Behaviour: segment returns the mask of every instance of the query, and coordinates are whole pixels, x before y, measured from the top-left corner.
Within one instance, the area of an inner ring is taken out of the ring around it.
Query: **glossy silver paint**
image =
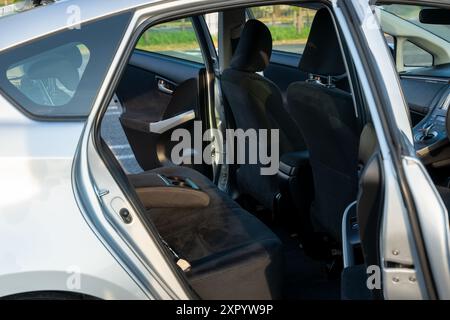
[[[111,1],[105,0],[67,0],[37,8],[14,15],[0,18],[0,26],[8,26],[1,30],[20,30],[20,32],[2,32],[2,37],[0,37],[0,51],[4,50],[13,46],[68,28],[76,26],[78,23],[82,23],[125,11],[135,9],[153,3],[159,2],[162,0],[115,0]],[[79,11],[79,21],[77,16]],[[27,20],[27,24],[22,22]]]
[[[174,1],[104,0],[70,0],[0,19],[0,29],[21,30],[17,33],[4,33],[0,39],[0,52],[14,46],[58,31],[68,27],[69,6],[79,6],[81,23],[131,9],[136,11],[106,78],[87,122],[37,122],[26,117],[0,95],[0,241],[0,297],[17,293],[50,290],[79,292],[106,299],[187,299],[191,296],[169,265],[162,252],[139,219],[130,202],[117,185],[101,159],[92,140],[95,121],[106,104],[102,102],[131,35],[142,22],[156,14],[167,14],[177,9],[190,10],[184,5],[189,4],[211,9],[224,5],[224,1]],[[332,1],[339,23],[351,52],[368,102],[383,155],[383,165],[387,178],[385,217],[405,210],[386,140],[366,78],[344,19],[335,1]],[[397,107],[394,111],[396,123],[408,141],[412,143],[412,136],[405,104],[394,68],[380,32],[367,26],[364,30],[370,47],[382,70],[392,104]],[[135,218],[132,224],[123,225],[119,219],[117,208],[127,207]],[[441,254],[445,254],[448,230],[441,228],[441,233],[430,240],[440,241]],[[363,16],[370,9],[367,3],[355,0],[351,2]],[[421,196],[436,199],[435,189],[423,188]],[[419,210],[433,208],[442,210],[441,203],[429,201],[427,206],[420,206]],[[424,224],[432,224],[421,211]],[[251,1],[226,1],[226,3],[250,3]],[[406,259],[414,258],[414,253],[406,253]],[[411,173],[418,177],[417,170],[411,167]],[[448,296],[445,290],[441,288],[443,296]]]
[[[98,238],[81,213],[72,186],[72,169],[74,156],[85,124],[84,122],[40,122],[29,119],[0,95],[0,236],[0,297],[20,293],[36,291],[61,291],[81,293],[104,299],[145,299],[149,297]],[[144,1],[75,1],[63,2],[0,19],[0,29],[21,30],[15,33],[3,33],[0,42],[0,51],[19,44],[65,28],[67,20],[67,9],[69,5],[80,5],[82,21],[94,19],[136,6],[142,5]],[[23,19],[29,20],[24,25]]]

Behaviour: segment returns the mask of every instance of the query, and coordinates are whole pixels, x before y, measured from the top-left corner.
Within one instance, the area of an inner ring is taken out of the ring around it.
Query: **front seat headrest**
[[[231,68],[247,72],[256,72],[263,71],[267,66],[269,64],[272,50],[272,37],[270,31],[265,24],[257,20],[252,20],[247,21],[241,34],[239,42],[230,64]]]
[[[341,48],[332,16],[328,9],[319,9],[312,24],[310,34],[299,65],[300,70],[306,73],[324,76],[337,76],[347,73],[342,55]]]

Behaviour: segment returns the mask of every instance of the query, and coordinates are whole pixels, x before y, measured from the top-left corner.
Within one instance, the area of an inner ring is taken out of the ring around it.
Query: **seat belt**
[[[162,242],[170,252],[171,252],[175,259],[175,262],[180,269],[184,272],[187,272],[191,270],[191,265],[187,260],[180,257],[169,245],[165,240],[160,237],[160,239]]]

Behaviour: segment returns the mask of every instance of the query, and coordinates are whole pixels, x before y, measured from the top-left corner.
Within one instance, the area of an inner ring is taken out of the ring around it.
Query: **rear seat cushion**
[[[206,208],[187,209],[171,208],[153,209],[148,211],[149,217],[155,225],[163,238],[180,256],[191,263],[192,269],[187,275],[193,287],[201,297],[211,299],[264,299],[279,298],[281,290],[282,262],[282,246],[276,235],[254,216],[244,210],[225,193],[221,191],[206,177],[194,170],[182,167],[162,167],[142,174],[129,176],[130,181],[136,186],[145,186],[147,175],[151,184],[150,175],[156,173],[171,176],[189,177],[204,191],[210,196],[210,205]]]

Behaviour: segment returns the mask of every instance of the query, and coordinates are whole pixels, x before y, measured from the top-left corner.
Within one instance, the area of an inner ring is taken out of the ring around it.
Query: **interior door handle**
[[[150,132],[155,133],[161,134],[169,130],[178,126],[194,119],[195,119],[195,114],[194,110],[190,110],[188,111],[180,114],[170,118],[156,122],[153,122],[149,124],[149,128]]]
[[[158,89],[162,92],[168,94],[173,94],[174,91],[172,89],[168,88],[169,83],[166,81],[162,79],[158,79],[157,81]]]

